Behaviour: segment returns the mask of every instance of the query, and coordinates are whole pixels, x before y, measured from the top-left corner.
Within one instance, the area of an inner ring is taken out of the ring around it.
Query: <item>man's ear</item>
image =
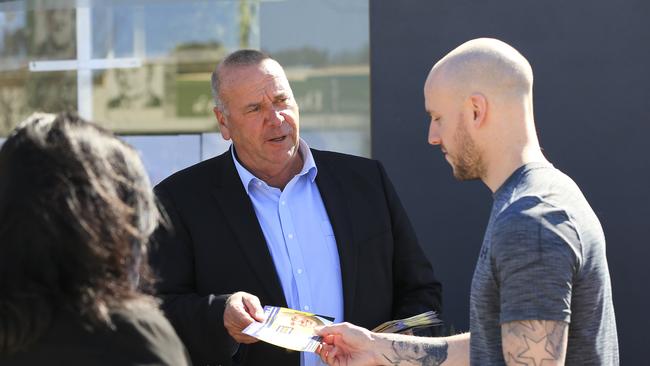
[[[218,108],[217,106],[213,107],[213,112],[219,124],[219,126],[220,132],[224,140],[229,140],[230,138],[230,133],[227,119],[223,111]]]
[[[469,98],[469,102],[472,114],[471,115],[473,125],[478,128],[482,127],[485,122],[487,117],[487,113],[488,103],[486,98],[483,94],[479,93],[473,93]]]

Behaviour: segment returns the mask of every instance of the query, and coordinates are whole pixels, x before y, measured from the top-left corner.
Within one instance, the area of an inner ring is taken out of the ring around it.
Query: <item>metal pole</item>
[[[76,27],[77,49],[77,59],[79,63],[79,67],[77,71],[77,88],[78,110],[79,115],[85,119],[92,120],[93,114],[93,98],[92,69],[88,66],[92,56],[91,10],[87,1],[82,0],[78,0],[76,10]]]

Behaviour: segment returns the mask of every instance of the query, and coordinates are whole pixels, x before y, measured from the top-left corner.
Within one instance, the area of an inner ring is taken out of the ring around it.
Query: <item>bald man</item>
[[[605,238],[599,221],[578,187],[570,178],[552,166],[542,154],[535,130],[532,99],[533,72],[527,60],[511,46],[494,39],[476,39],[459,46],[434,65],[424,86],[425,106],[431,118],[428,140],[431,145],[439,145],[458,180],[481,179],[493,193],[494,202],[472,282],[470,300],[470,333],[442,338],[426,338],[376,334],[350,324],[342,324],[324,328],[325,343],[320,350],[321,358],[332,365],[542,365],[619,365],[618,344],[609,273],[605,252]]]

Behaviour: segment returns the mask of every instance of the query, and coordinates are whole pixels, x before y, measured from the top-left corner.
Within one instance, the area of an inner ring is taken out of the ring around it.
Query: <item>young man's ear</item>
[[[486,120],[488,103],[486,98],[483,94],[479,93],[474,93],[469,97],[469,101],[472,112],[472,123],[477,127],[481,127]]]
[[[213,112],[219,124],[219,126],[220,132],[224,140],[229,140],[230,138],[230,133],[229,131],[227,118],[222,110],[215,106],[214,108],[213,106]]]

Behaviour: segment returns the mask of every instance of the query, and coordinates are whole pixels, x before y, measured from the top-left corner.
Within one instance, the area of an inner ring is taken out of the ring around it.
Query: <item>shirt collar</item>
[[[310,181],[313,183],[315,180],[318,170],[310,148],[306,142],[302,138],[299,141],[299,147],[304,161],[302,170],[298,175],[308,174]]]
[[[306,142],[301,138],[299,141],[299,150],[303,158],[303,166],[300,172],[295,175],[300,176],[307,174],[311,182],[313,183],[316,177],[318,171],[311,150]],[[234,144],[231,144],[230,150],[237,172],[248,195],[249,193],[249,187],[253,182],[262,181],[248,170],[239,162],[235,152]]]

